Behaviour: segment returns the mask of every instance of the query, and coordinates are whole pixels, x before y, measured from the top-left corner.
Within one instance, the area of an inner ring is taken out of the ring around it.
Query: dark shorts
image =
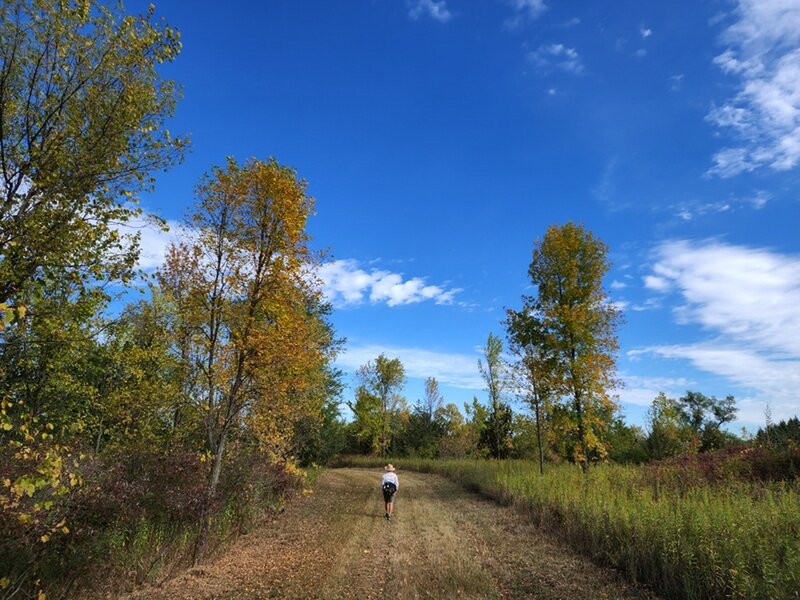
[[[384,501],[387,502],[393,502],[396,492],[389,492],[385,490],[381,490],[383,491]]]

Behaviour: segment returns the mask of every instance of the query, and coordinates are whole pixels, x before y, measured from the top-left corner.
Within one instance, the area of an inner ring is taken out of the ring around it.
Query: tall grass
[[[626,573],[632,579],[645,583],[666,597],[696,599],[737,598],[800,598],[800,497],[796,483],[747,483],[735,480],[677,488],[664,485],[641,467],[598,465],[585,478],[575,465],[550,466],[542,476],[534,463],[523,461],[443,461],[398,459],[393,463],[400,468],[440,474],[504,503],[518,505],[543,527],[553,530],[579,550]],[[378,462],[368,459],[349,459],[354,466],[378,466]]]

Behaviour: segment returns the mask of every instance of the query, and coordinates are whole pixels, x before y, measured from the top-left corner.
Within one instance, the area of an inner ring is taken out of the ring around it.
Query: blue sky
[[[306,179],[318,211],[308,226],[316,247],[330,252],[322,270],[337,332],[348,339],[339,363],[348,373],[381,353],[402,359],[409,377],[405,395],[412,403],[421,397],[425,376],[437,376],[447,401],[462,405],[474,396],[485,399],[477,366],[488,332],[501,334],[504,309],[520,307],[532,246],[551,224],[576,221],[606,242],[613,265],[604,285],[627,318],[619,333],[620,404],[629,422],[642,424],[647,407],[660,390],[676,398],[689,389],[717,396],[736,395],[740,411],[735,427],[763,425],[767,402],[775,420],[800,414],[800,242],[796,233],[800,212],[800,0],[710,0],[569,2],[556,0],[306,0],[221,3],[197,0],[156,4],[156,13],[182,32],[183,52],[163,73],[183,85],[183,95],[170,129],[191,137],[192,149],[183,164],[158,177],[156,191],[141,198],[143,207],[177,224],[192,202],[192,191],[200,176],[230,155],[238,159],[275,157]],[[170,235],[144,232],[142,267],[158,265]]]

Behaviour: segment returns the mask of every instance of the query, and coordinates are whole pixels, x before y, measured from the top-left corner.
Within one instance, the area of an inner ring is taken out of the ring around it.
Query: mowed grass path
[[[545,599],[602,598],[627,599],[656,597],[623,581],[616,572],[598,567],[553,538],[542,533],[515,510],[478,496],[437,475],[398,471],[401,483],[392,523],[384,520],[379,469],[331,469],[320,475],[312,494],[293,500],[282,514],[241,538],[216,560],[188,571],[157,588],[141,589],[133,598],[355,598],[359,599],[414,598],[538,598]]]

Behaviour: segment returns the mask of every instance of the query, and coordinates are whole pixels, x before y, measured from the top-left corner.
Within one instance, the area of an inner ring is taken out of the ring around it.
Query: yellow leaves
[[[0,578],[0,590],[8,588],[10,586],[11,582],[10,578],[6,577],[2,577],[4,578]]]
[[[45,534],[40,537],[40,541],[41,543],[45,543],[49,542],[50,538],[51,537],[47,534]]]

